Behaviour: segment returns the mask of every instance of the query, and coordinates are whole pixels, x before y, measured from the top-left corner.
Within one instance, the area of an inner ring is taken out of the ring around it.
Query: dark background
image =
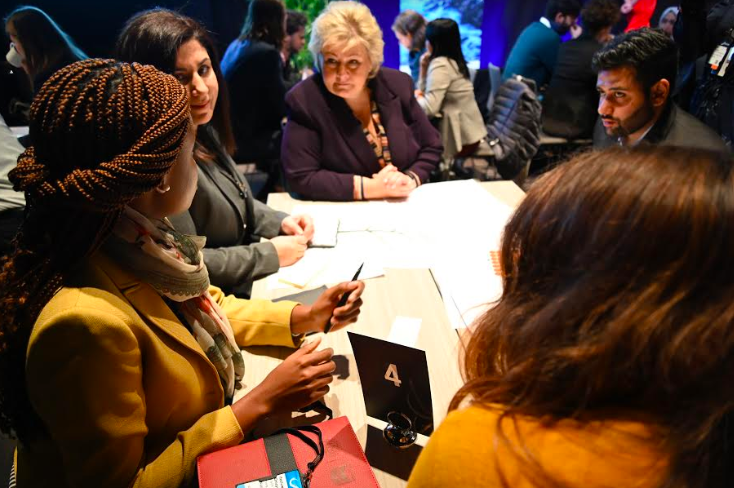
[[[126,20],[136,12],[156,6],[160,6],[178,10],[199,20],[208,27],[222,52],[231,41],[238,35],[245,16],[248,0],[168,0],[148,1],[138,0],[128,1],[114,0],[103,4],[98,0],[30,0],[23,2],[12,0],[3,0],[0,14],[3,18],[14,8],[23,4],[34,5],[46,11],[78,44],[91,57],[110,57],[116,37]],[[480,65],[485,66],[490,62],[502,66],[515,40],[525,26],[543,16],[546,0],[484,0],[483,38]],[[30,100],[30,94],[25,77],[22,72],[11,74],[11,69],[3,59],[9,45],[3,27],[1,34],[0,57],[0,112],[12,126],[14,119],[8,116],[8,100],[12,96]],[[399,47],[390,29],[393,20],[399,11],[399,0],[364,0],[378,19],[385,35],[385,65],[396,68],[399,63]],[[653,25],[657,25],[660,13],[669,6],[677,4],[680,0],[658,0],[657,12],[653,18]]]

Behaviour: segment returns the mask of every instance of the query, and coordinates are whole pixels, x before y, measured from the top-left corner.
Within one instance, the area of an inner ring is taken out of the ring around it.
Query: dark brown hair
[[[646,96],[649,97],[651,88],[662,79],[666,79],[670,85],[670,93],[674,91],[678,74],[678,62],[679,50],[675,42],[660,29],[641,28],[617,36],[595,54],[592,61],[592,67],[596,72],[627,67],[633,68],[637,79],[642,86]]]
[[[621,15],[619,4],[616,0],[591,0],[586,3],[581,11],[581,17],[583,26],[593,37],[604,29],[614,26],[619,22]]]
[[[5,19],[5,24],[13,27],[25,53],[27,66],[29,71],[28,75],[32,82],[36,83],[36,76],[54,67],[63,60],[71,62],[88,58],[84,53],[74,42],[45,12],[38,8],[30,6],[22,6],[13,10]]]
[[[281,0],[251,0],[248,8],[248,12],[239,39],[242,40],[258,40],[270,44],[275,47],[280,51],[286,34],[284,28],[284,23],[286,16],[286,11],[285,6]]]
[[[730,383],[734,373],[734,174],[730,156],[693,149],[647,147],[584,154],[554,170],[535,183],[505,229],[501,251],[504,290],[500,301],[476,323],[464,357],[465,386],[455,395],[450,408],[457,409],[465,399],[479,405],[500,405],[504,412],[498,423],[499,438],[509,443],[500,426],[502,419],[529,416],[553,424],[561,419],[608,420],[611,412],[619,419],[649,418],[655,442],[669,457],[669,470],[663,488],[732,486],[732,457],[734,394]],[[521,458],[526,454],[522,446],[512,450]]]
[[[177,54],[180,47],[190,40],[196,40],[207,50],[219,87],[219,92],[210,125],[217,131],[219,141],[213,140],[208,130],[197,130],[197,142],[195,152],[196,160],[213,161],[221,145],[230,156],[235,153],[236,147],[230,116],[230,105],[227,86],[221,71],[219,55],[210,36],[205,28],[195,20],[179,13],[160,8],[140,12],[127,21],[117,40],[114,57],[123,61],[152,65],[170,75],[175,72]]]
[[[27,441],[42,428],[29,402],[25,384],[25,354],[31,332],[39,313],[79,263],[98,249],[110,234],[124,207],[135,198],[155,188],[175,163],[190,125],[190,115],[186,91],[176,79],[149,66],[121,63],[111,60],[90,59],[72,64],[54,74],[35,97],[30,112],[30,134],[34,144],[19,157],[17,167],[8,175],[16,190],[26,192],[27,215],[15,239],[13,252],[0,260],[0,419],[0,430]]]
[[[419,13],[413,10],[405,10],[398,15],[392,25],[392,30],[403,35],[412,35],[412,40],[411,51],[421,51],[425,49],[425,43],[426,19]]]

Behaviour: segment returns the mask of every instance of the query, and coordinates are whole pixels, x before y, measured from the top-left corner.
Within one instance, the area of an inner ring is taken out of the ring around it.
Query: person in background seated
[[[274,273],[282,266],[289,266],[301,258],[314,231],[312,219],[307,216],[291,216],[274,210],[254,198],[246,179],[237,169],[231,156],[235,148],[230,126],[227,92],[218,63],[218,57],[211,39],[204,28],[193,19],[168,10],[157,9],[139,13],[127,22],[117,41],[116,57],[124,61],[150,64],[177,77],[189,93],[197,141],[194,155],[198,169],[198,187],[193,202],[186,212],[170,218],[182,233],[201,235],[207,238],[204,257],[212,282],[226,291],[248,298],[253,281]],[[260,237],[271,239],[260,243]]]
[[[34,93],[39,91],[44,82],[56,71],[69,64],[87,58],[83,51],[77,47],[72,39],[42,10],[31,6],[22,6],[12,11],[5,19],[5,30],[11,41],[10,49],[6,57],[9,63],[17,68],[22,68],[28,76]]]
[[[286,90],[287,91],[300,81],[306,78],[312,74],[311,70],[307,68],[301,71],[296,67],[294,58],[304,48],[306,41],[306,36],[305,32],[308,20],[305,14],[298,11],[288,9],[286,17],[286,34],[281,52],[284,65],[283,74]]]
[[[475,98],[473,86],[461,47],[461,37],[458,24],[450,18],[432,20],[426,27],[426,45],[427,51],[421,58],[419,89],[417,93],[417,102],[429,118],[440,117],[439,123],[444,147],[444,160],[470,156],[476,153],[487,135],[487,131]]]
[[[576,24],[581,8],[580,0],[548,0],[544,17],[525,28],[514,45],[508,57],[503,74],[505,80],[515,75],[519,75],[534,80],[539,90],[550,81],[556,65],[558,50],[561,44],[561,37],[573,29],[576,36],[581,33]]]
[[[438,164],[442,151],[440,137],[414,98],[412,80],[408,75],[382,66],[384,42],[377,21],[365,5],[351,1],[330,2],[314,23],[309,47],[320,72],[293,88],[286,97],[289,119],[285,129],[282,154],[285,174],[290,189],[304,198],[315,200],[357,200],[405,197],[427,180]]]
[[[673,39],[674,26],[675,27],[680,9],[677,7],[670,7],[664,10],[660,18],[658,27],[661,29]]]
[[[620,10],[623,14],[628,15],[628,23],[625,32],[629,32],[641,28],[650,27],[650,22],[656,8],[657,0],[625,0]]]
[[[221,68],[230,90],[232,123],[237,149],[234,160],[238,163],[256,163],[259,169],[269,174],[268,192],[280,185],[280,148],[285,110],[284,100],[286,87],[283,76],[283,60],[281,54],[285,32],[285,8],[281,0],[251,0],[240,36],[229,45],[222,59]]]
[[[9,254],[11,247],[11,242],[24,218],[25,199],[22,194],[14,191],[8,177],[9,171],[15,168],[18,156],[25,150],[0,115],[0,257]]]
[[[500,261],[505,276],[502,298],[473,325],[463,361],[465,384],[454,397],[448,415],[422,451],[409,480],[407,488],[438,488],[452,486],[535,488],[550,487],[589,488],[728,487],[732,478],[730,445],[734,407],[730,385],[734,360],[734,274],[730,272],[734,264],[734,166],[729,156],[715,152],[675,147],[647,147],[590,152],[558,167],[534,183],[504,231]]]
[[[16,469],[18,486],[82,486],[171,488],[195,484],[195,460],[200,455],[240,443],[258,420],[275,412],[304,407],[326,394],[334,366],[331,349],[316,351],[318,340],[301,347],[246,394],[234,402],[245,368],[238,346],[264,344],[299,347],[306,332],[323,330],[327,321],[340,328],[357,320],[364,283],[343,283],[324,292],[313,305],[236,299],[211,286],[201,252],[202,239],[179,233],[165,217],[186,210],[196,193],[197,167],[192,155],[196,138],[186,89],[174,78],[150,66],[106,60],[88,60],[72,64],[51,78],[36,96],[31,109],[31,130],[35,143],[19,159],[9,178],[31,204],[12,253],[0,262],[0,369],[14,374],[0,374],[0,428],[19,437]],[[353,289],[345,307],[335,308],[341,295]]]
[[[400,45],[409,51],[409,65],[412,77],[416,85],[418,84],[420,71],[420,60],[426,50],[425,41],[426,19],[419,13],[413,10],[405,10],[397,16],[392,26],[392,30]]]
[[[634,146],[643,141],[648,144],[686,146],[729,152],[723,140],[701,122],[677,107],[671,99],[678,72],[678,50],[675,43],[663,31],[647,28],[643,28],[616,37],[593,57],[593,69],[598,72],[597,88],[600,96],[598,108],[599,117],[594,134],[594,147],[598,149],[614,145]]]
[[[614,0],[590,0],[584,7],[581,13],[584,31],[581,36],[561,45],[555,70],[543,99],[543,129],[547,135],[572,139],[591,139],[598,116],[597,111],[599,95],[596,89],[597,75],[592,68],[592,61],[594,54],[613,38],[611,31],[621,18],[618,2]]]

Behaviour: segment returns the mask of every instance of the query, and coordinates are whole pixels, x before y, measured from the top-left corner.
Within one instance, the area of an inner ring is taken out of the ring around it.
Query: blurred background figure
[[[597,75],[592,68],[592,61],[594,54],[613,38],[611,31],[613,27],[621,18],[618,1],[614,0],[590,0],[581,11],[583,34],[578,38],[562,44],[559,50],[556,67],[543,100],[543,129],[547,135],[572,139],[591,139],[598,115],[597,111],[599,96],[596,87]]]
[[[286,17],[286,35],[284,39],[282,51],[282,57],[284,65],[283,70],[283,75],[287,91],[295,84],[314,73],[310,68],[299,69],[296,63],[296,57],[302,50],[306,43],[306,28],[308,20],[304,13],[294,10],[288,9]]]
[[[487,135],[487,131],[477,104],[468,68],[462,51],[459,27],[455,21],[447,18],[432,20],[426,27],[426,52],[421,58],[419,89],[416,93],[419,105],[430,119],[437,119],[444,146],[443,158],[446,162],[456,158],[464,158],[475,154]]]
[[[262,171],[269,173],[268,183],[264,191],[266,193],[278,186],[280,178],[280,147],[285,110],[284,100],[286,89],[283,74],[283,61],[281,53],[285,36],[285,7],[281,0],[252,0],[240,36],[229,45],[222,59],[221,68],[230,91],[230,103],[233,129],[237,148],[234,160],[240,164],[254,163]]]
[[[5,29],[11,43],[6,59],[12,65],[17,68],[22,68],[28,76],[35,93],[54,72],[74,62],[88,58],[83,51],[77,47],[72,39],[43,11],[35,7],[23,6],[12,11],[5,19]]]
[[[419,80],[420,57],[424,54],[426,49],[425,44],[426,19],[418,12],[411,10],[405,10],[397,16],[392,26],[392,29],[400,45],[409,51],[409,63],[411,74],[415,84],[417,85]]]
[[[627,32],[645,27],[650,27],[650,23],[657,4],[657,0],[625,0],[621,8],[621,12],[626,15],[628,15],[628,20],[625,32]]]
[[[534,80],[538,89],[542,89],[550,80],[556,66],[558,51],[564,36],[575,27],[581,10],[581,0],[548,0],[545,11],[545,16],[525,28],[515,43],[508,57],[503,75],[504,79],[517,75]]]
[[[7,174],[16,166],[17,159],[24,149],[0,115],[0,256],[7,255],[11,250],[11,242],[23,220],[25,201],[24,194],[14,191]]]
[[[663,11],[660,18],[658,27],[661,29],[673,39],[673,35],[674,27],[676,23],[680,9],[677,7],[670,7]]]

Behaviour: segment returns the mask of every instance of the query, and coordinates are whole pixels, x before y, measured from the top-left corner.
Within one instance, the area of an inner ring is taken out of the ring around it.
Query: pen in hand
[[[349,291],[344,293],[335,308],[339,308],[345,305],[351,294],[351,291]],[[365,263],[362,263],[356,272],[351,281],[355,281],[358,279],[362,269]],[[327,322],[324,329],[325,334],[331,330],[332,326],[331,319],[334,316],[332,315]]]

